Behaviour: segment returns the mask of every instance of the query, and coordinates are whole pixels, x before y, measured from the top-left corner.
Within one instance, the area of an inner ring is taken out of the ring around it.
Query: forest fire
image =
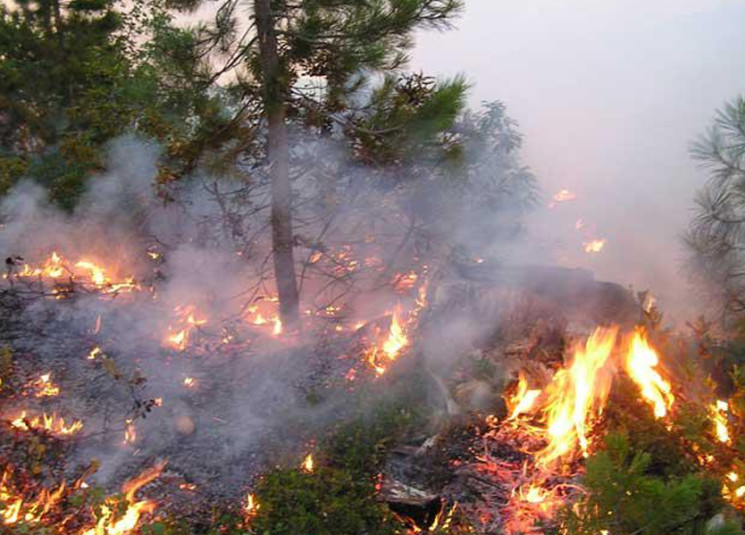
[[[624,369],[637,386],[644,400],[651,405],[655,418],[662,418],[667,415],[675,399],[669,382],[658,371],[659,357],[649,344],[643,331],[638,328],[617,343],[619,329],[615,327],[598,327],[583,344],[576,347],[570,360],[555,373],[543,390],[531,387],[522,369],[514,393],[505,393],[509,414],[503,422],[493,422],[486,439],[513,445],[529,457],[520,463],[487,457],[482,458],[482,469],[492,475],[509,489],[508,502],[502,509],[504,532],[510,534],[530,532],[536,523],[552,520],[557,511],[571,501],[570,496],[582,491],[572,480],[582,468],[576,462],[593,450],[592,431],[603,412],[615,374]],[[721,417],[726,414],[726,403],[718,402],[714,416],[718,440],[728,439],[726,423]]]

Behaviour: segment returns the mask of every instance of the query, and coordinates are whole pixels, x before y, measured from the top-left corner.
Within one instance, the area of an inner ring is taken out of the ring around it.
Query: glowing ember
[[[188,388],[192,388],[196,386],[197,382],[195,381],[197,380],[192,377],[186,377],[183,381],[184,386]]]
[[[312,473],[314,470],[314,461],[312,455],[313,454],[308,454],[303,461],[301,465],[301,469],[305,472],[308,473]]]
[[[43,430],[55,436],[71,436],[78,432],[84,427],[81,421],[74,419],[68,424],[64,418],[58,418],[55,412],[48,416],[45,412],[40,416],[35,416],[31,417],[27,415],[27,411],[23,411],[18,417],[10,422],[11,426],[21,431],[39,430]]]
[[[659,358],[654,349],[650,347],[642,331],[638,329],[634,332],[629,351],[626,358],[626,368],[627,372],[640,388],[642,395],[654,408],[654,413],[657,418],[666,417],[668,410],[672,407],[674,400],[669,382],[665,381],[655,368],[659,363]]]
[[[90,352],[87,356],[86,358],[89,360],[95,360],[100,354],[101,356],[101,351],[100,347],[96,346]]]
[[[607,242],[607,239],[594,239],[583,243],[583,247],[585,252],[589,254],[596,254],[601,252],[604,248]]]

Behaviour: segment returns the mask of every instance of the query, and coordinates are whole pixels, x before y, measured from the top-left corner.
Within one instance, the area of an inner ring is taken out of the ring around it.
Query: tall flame
[[[655,418],[664,418],[674,402],[670,383],[665,380],[655,368],[659,363],[659,357],[655,350],[649,345],[642,330],[636,329],[633,335],[625,363],[627,372],[640,388],[642,395],[649,403],[653,405]]]
[[[546,422],[546,432],[547,446],[536,454],[536,461],[539,466],[546,467],[554,466],[559,461],[574,455],[578,447],[586,456],[588,449],[588,429],[591,422],[601,413],[610,390],[612,373],[605,373],[604,369],[613,349],[618,331],[617,327],[604,328],[599,326],[588,339],[584,347],[578,347],[569,366],[556,373],[545,391],[547,399],[544,411]]]

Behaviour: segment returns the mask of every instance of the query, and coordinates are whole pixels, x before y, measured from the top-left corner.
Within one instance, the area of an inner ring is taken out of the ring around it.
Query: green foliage
[[[385,505],[376,501],[374,493],[374,479],[361,479],[354,474],[339,468],[321,467],[312,474],[306,474],[297,469],[281,469],[269,473],[260,481],[256,489],[260,508],[251,523],[254,532],[269,535],[277,535],[303,533],[322,535],[347,535],[351,533],[375,533],[380,535],[401,533]]]
[[[344,425],[329,437],[322,446],[326,463],[344,470],[359,477],[374,476],[384,457],[388,445],[401,436],[406,429],[410,428],[413,422],[417,421],[416,416],[411,410],[396,403],[383,404],[371,414],[364,415]]]
[[[23,176],[30,176],[49,188],[51,199],[67,209],[72,208],[90,176],[103,170],[105,145],[109,140],[126,133],[137,132],[169,144],[177,139],[181,144],[190,142],[203,114],[208,114],[213,98],[208,96],[199,69],[194,32],[173,28],[170,16],[159,2],[122,3],[117,0],[78,0],[62,7],[57,0],[25,1],[18,2],[18,9],[0,6],[0,149],[0,191],[4,192]]]
[[[696,198],[697,209],[685,240],[691,253],[690,262],[691,272],[714,304],[720,309],[727,320],[737,320],[745,310],[745,283],[740,275],[743,265],[742,255],[745,202],[742,193],[742,184],[745,177],[745,98],[741,96],[728,103],[717,113],[710,129],[691,147],[691,154],[709,174],[709,181]]]
[[[403,532],[401,525],[395,521],[387,506],[376,499],[375,487],[388,447],[414,426],[420,427],[422,423],[415,408],[422,400],[417,381],[407,373],[388,383],[383,391],[361,391],[347,403],[353,406],[351,419],[333,429],[323,438],[314,454],[315,463],[320,466],[310,475],[297,468],[282,468],[270,472],[261,479],[255,489],[259,510],[250,523],[254,533],[271,535],[280,534],[309,533],[324,535],[359,533],[391,534]]]
[[[634,449],[626,436],[615,433],[606,438],[606,450],[596,453],[587,462],[584,482],[590,493],[576,507],[565,510],[563,521],[567,533],[579,535],[599,533],[603,530],[620,535],[642,533],[653,535],[723,533],[742,533],[735,525],[729,524],[714,531],[707,529],[707,523],[723,505],[719,497],[721,483],[702,474],[689,474],[677,477],[658,476],[650,473],[654,460],[650,454]]]

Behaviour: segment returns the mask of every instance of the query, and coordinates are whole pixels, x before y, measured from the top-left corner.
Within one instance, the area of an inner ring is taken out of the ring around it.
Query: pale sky
[[[420,34],[413,56],[413,67],[441,77],[462,73],[473,84],[470,99],[474,107],[484,100],[503,100],[525,136],[525,160],[535,171],[547,196],[564,187],[577,192],[579,200],[536,214],[533,219],[532,241],[542,253],[551,248],[562,264],[592,268],[598,277],[653,290],[672,308],[691,301],[678,268],[683,255],[679,238],[690,219],[693,195],[706,176],[688,156],[689,143],[705,130],[717,108],[745,90],[745,0],[466,0],[466,12],[452,32]],[[590,236],[608,238],[604,251],[596,256],[583,253],[582,242]],[[574,231],[574,222],[581,217],[588,224],[582,232]]]

